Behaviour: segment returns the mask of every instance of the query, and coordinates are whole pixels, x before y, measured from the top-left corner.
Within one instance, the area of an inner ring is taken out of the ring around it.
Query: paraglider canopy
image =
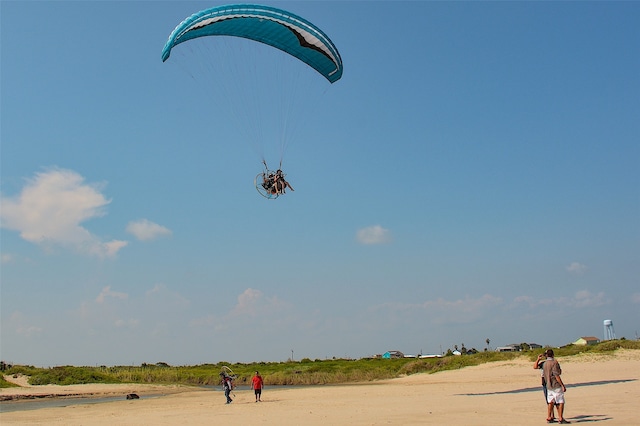
[[[169,58],[172,48],[178,44],[199,37],[219,35],[241,37],[257,41],[277,48],[299,59],[314,69],[332,83],[340,79],[343,71],[342,59],[333,42],[317,27],[305,19],[286,11],[272,7],[249,4],[233,4],[206,9],[187,18],[174,29],[166,43],[162,53],[163,62]]]

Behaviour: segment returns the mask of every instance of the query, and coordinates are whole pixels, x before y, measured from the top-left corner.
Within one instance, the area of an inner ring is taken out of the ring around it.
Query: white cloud
[[[24,240],[46,247],[59,246],[72,248],[79,252],[100,257],[112,257],[122,248],[126,246],[128,242],[116,240],[105,242],[80,225],[85,221],[105,215],[105,207],[111,202],[101,193],[102,185],[85,183],[83,177],[73,171],[56,168],[36,174],[34,178],[28,180],[21,193],[15,197],[2,197],[2,209],[0,213],[2,221],[2,227],[17,231]]]
[[[384,228],[379,225],[376,225],[364,228],[357,231],[356,237],[358,242],[362,244],[369,245],[381,244],[386,243],[391,241],[391,234],[389,230]]]
[[[373,309],[385,307],[395,310],[439,310],[454,313],[470,312],[481,308],[492,307],[502,303],[502,299],[498,297],[486,294],[478,298],[472,298],[468,296],[464,298],[455,300],[447,300],[442,298],[438,298],[434,300],[429,300],[422,302],[412,303],[390,302],[379,305]]]
[[[90,254],[94,255],[98,257],[114,257],[120,249],[128,245],[128,241],[118,240],[115,240],[107,242],[100,242],[96,241],[92,244],[87,245],[86,252]]]
[[[251,288],[247,288],[243,293],[238,296],[238,302],[229,315],[232,317],[237,316],[249,316],[253,317],[265,314],[269,312],[277,312],[279,308],[283,307],[285,304],[276,297],[271,298],[265,297],[261,291]]]
[[[451,301],[444,300],[440,298],[434,301],[425,302],[422,306],[426,309],[436,308],[441,309],[455,313],[473,313],[480,310],[489,309],[502,304],[502,298],[487,294],[486,294],[478,298],[471,298],[467,296],[463,299],[459,299]]]
[[[29,337],[40,334],[43,331],[42,328],[35,326],[19,326],[16,330],[17,334],[22,335]]]
[[[538,299],[531,296],[525,296],[521,296],[515,297],[511,306],[512,307],[523,305],[527,305],[531,308],[535,308],[541,306],[547,306],[554,305],[558,302],[551,299]],[[561,300],[566,300],[565,298]]]
[[[163,309],[170,309],[176,312],[181,311],[188,308],[190,304],[189,300],[185,298],[180,294],[176,292],[172,292],[165,284],[159,283],[154,285],[154,287],[146,292],[145,297],[146,301],[152,306],[159,306]]]
[[[530,308],[537,308],[543,306],[551,306],[579,308],[589,308],[601,306],[608,304],[612,302],[606,297],[604,292],[601,292],[594,294],[587,290],[577,291],[572,297],[540,298],[536,298],[529,296],[521,296],[514,298],[511,308],[516,308],[522,305],[526,305]]]
[[[263,292],[255,289],[249,288],[242,293],[237,298],[238,302],[234,308],[232,314],[241,315],[250,314],[248,315],[254,314],[254,309],[258,307],[264,298]]]
[[[128,298],[128,295],[125,293],[112,291],[111,286],[107,286],[102,289],[102,290],[96,299],[96,302],[100,304],[104,303],[107,297],[109,297],[117,299],[124,300]]]
[[[7,264],[12,263],[15,261],[15,257],[12,254],[8,253],[2,253],[1,257],[0,258],[0,262],[3,264]]]
[[[194,327],[211,327],[218,331],[226,330],[233,327],[241,326],[242,324],[255,323],[257,318],[259,323],[255,327],[267,327],[273,329],[278,325],[291,321],[291,306],[286,302],[276,297],[267,297],[258,289],[248,288],[237,297],[237,304],[234,306],[225,314],[218,315],[210,314],[191,320],[190,325]],[[268,318],[267,322],[264,321]]]
[[[171,322],[172,317],[183,315],[189,304],[181,295],[169,291],[165,285],[157,284],[142,295],[131,295],[127,292],[115,291],[111,285],[104,286],[94,300],[82,301],[78,309],[73,312],[81,319],[79,327],[89,334],[107,332],[107,330],[130,330],[134,329],[145,330],[150,334],[152,328],[167,322]]]
[[[594,294],[586,290],[584,290],[576,293],[573,298],[570,299],[569,303],[573,306],[577,308],[588,308],[602,306],[607,304],[610,302],[605,296],[604,292],[600,292],[596,294]]]
[[[139,326],[139,321],[140,320],[131,318],[126,320],[121,319],[117,319],[114,323],[115,327],[120,328],[135,328]]]
[[[482,317],[482,315],[498,308],[503,305],[503,299],[489,294],[485,294],[477,298],[466,296],[464,298],[453,300],[448,300],[441,298],[412,303],[394,302],[384,304],[372,307],[372,312],[385,311],[387,315],[391,315],[413,320],[417,313],[423,320],[428,319],[438,324],[459,324],[472,323]],[[392,317],[386,317],[387,320]]]
[[[134,236],[141,241],[149,241],[164,236],[170,236],[173,232],[165,227],[145,219],[130,222],[127,226],[126,231]]]
[[[582,274],[587,270],[587,266],[578,262],[572,262],[571,264],[566,267],[566,270],[571,273],[580,275]]]
[[[38,335],[42,333],[43,329],[40,327],[29,323],[29,320],[20,312],[13,312],[9,318],[9,322],[16,334],[26,337],[30,337]]]

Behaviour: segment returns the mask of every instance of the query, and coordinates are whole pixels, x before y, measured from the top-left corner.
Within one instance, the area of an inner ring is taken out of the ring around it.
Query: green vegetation
[[[17,387],[19,386],[12,383],[7,381],[1,376],[0,377],[0,388],[8,388],[13,387]]]
[[[110,375],[104,373],[95,368],[66,366],[56,367],[46,369],[27,366],[13,366],[4,373],[12,375],[20,374],[30,376],[29,383],[32,385],[41,385],[52,384],[65,385],[95,383],[118,383],[121,381]]]
[[[37,368],[29,366],[12,366],[3,373],[11,375],[20,374],[30,376],[29,383],[33,385],[56,384],[62,385],[92,383],[138,383],[199,385],[218,385],[219,375],[224,366],[230,368],[237,376],[237,385],[248,385],[254,372],[258,370],[264,378],[266,385],[306,385],[354,383],[386,379],[419,373],[431,373],[447,370],[457,369],[489,362],[512,360],[525,356],[533,361],[542,349],[520,352],[495,352],[489,351],[466,355],[424,359],[406,358],[395,359],[367,358],[352,360],[345,359],[313,360],[306,358],[298,362],[291,361],[283,362],[232,364],[225,362],[192,366],[171,366],[162,362],[138,366],[90,367],[74,367],[68,366],[48,368]],[[563,357],[576,355],[582,353],[612,353],[617,349],[640,349],[640,341],[620,340],[608,341],[592,346],[577,346],[571,345],[554,350],[557,356]],[[11,386],[8,382],[0,379],[0,387]]]
[[[560,357],[576,355],[582,353],[593,353],[602,354],[611,353],[618,349],[640,349],[640,341],[636,340],[627,340],[623,338],[616,340],[610,340],[599,343],[595,345],[580,346],[571,344],[557,349],[553,348],[556,357],[560,356]]]

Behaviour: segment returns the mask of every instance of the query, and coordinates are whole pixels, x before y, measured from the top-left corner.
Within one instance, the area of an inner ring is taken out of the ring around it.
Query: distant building
[[[572,344],[577,345],[594,345],[600,342],[600,341],[597,337],[589,336],[587,337],[581,337]]]
[[[510,345],[499,347],[496,348],[496,351],[499,352],[513,352],[520,351],[521,349],[519,345],[517,345],[513,344],[515,345]]]
[[[541,349],[542,347],[542,345],[535,343],[530,343],[528,344],[530,349]]]
[[[388,351],[383,354],[382,357],[384,359],[389,359],[404,358],[404,354],[402,352],[395,350],[391,350],[393,351]]]

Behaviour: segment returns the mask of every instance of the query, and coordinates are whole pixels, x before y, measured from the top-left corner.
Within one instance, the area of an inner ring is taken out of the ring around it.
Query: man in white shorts
[[[563,414],[565,401],[564,398],[564,392],[566,392],[566,388],[560,376],[562,372],[559,364],[554,358],[554,352],[550,348],[547,352],[547,359],[543,366],[543,374],[547,387],[547,404],[548,402],[547,419],[547,423],[553,423],[553,411],[554,405],[557,405],[558,419],[558,423],[565,424],[571,423],[563,418]]]

